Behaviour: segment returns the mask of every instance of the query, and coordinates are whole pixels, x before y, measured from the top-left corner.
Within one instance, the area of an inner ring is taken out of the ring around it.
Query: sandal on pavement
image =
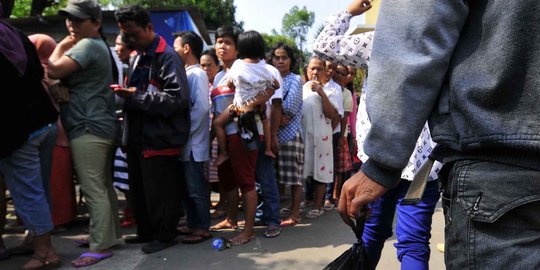
[[[282,216],[286,216],[290,215],[291,211],[292,212],[290,208],[285,207],[280,210],[280,215]]]
[[[281,227],[278,225],[269,225],[265,232],[264,231],[264,236],[267,238],[273,238],[279,236],[281,231]]]
[[[308,219],[314,219],[320,217],[323,213],[324,215],[324,210],[320,209],[313,209],[309,211],[308,211],[305,217]]]
[[[300,204],[300,208],[303,209],[301,208],[313,207],[315,205],[313,201],[303,201]]]
[[[36,254],[32,255],[32,260],[35,260],[39,262],[40,263],[39,266],[33,267],[24,268],[22,269],[28,270],[47,269],[56,269],[61,267],[62,266],[62,262],[59,258],[58,260],[54,262],[47,260],[47,258]]]
[[[330,202],[332,201],[329,201],[325,202],[325,203],[323,207],[323,210],[328,211],[330,211],[334,209],[335,207],[334,203]]]
[[[187,244],[194,244],[206,241],[207,240],[212,238],[212,235],[210,234],[205,234],[207,235],[201,234],[190,234],[192,235],[188,235],[183,238],[182,243]]]
[[[77,267],[84,267],[96,264],[97,263],[102,260],[109,258],[113,256],[113,252],[103,253],[99,253],[87,252],[82,254],[76,259],[77,260],[72,261],[72,266]]]
[[[180,235],[191,235],[193,232],[194,231],[190,229],[186,226],[181,226],[183,227],[177,227],[177,233]]]
[[[236,225],[220,225],[219,223],[215,225],[210,227],[209,230],[209,231],[216,232],[218,231],[230,229],[231,230],[238,230],[238,226]]]
[[[298,224],[301,220],[299,217],[298,219],[292,218],[287,218],[289,219],[282,220],[280,224],[281,228],[282,227],[294,226]]]
[[[241,245],[245,244],[249,242],[255,238],[255,235],[253,235],[249,237],[239,237],[239,235],[238,235],[234,237],[230,239],[229,238],[229,242],[233,245]]]

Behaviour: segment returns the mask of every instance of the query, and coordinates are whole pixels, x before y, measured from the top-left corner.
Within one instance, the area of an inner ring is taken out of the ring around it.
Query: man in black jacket
[[[142,247],[142,252],[151,253],[159,251],[176,243],[175,239],[177,235],[176,227],[181,213],[180,183],[182,175],[177,162],[182,147],[186,142],[190,132],[189,93],[184,65],[176,52],[166,44],[165,40],[154,32],[148,11],[137,4],[119,9],[115,14],[120,30],[127,44],[137,49],[137,55],[130,64],[131,71],[127,88],[116,88],[115,93],[126,97],[125,110],[128,117],[128,145],[129,183],[132,194],[137,226],[137,238],[125,239],[127,243],[150,243]]]

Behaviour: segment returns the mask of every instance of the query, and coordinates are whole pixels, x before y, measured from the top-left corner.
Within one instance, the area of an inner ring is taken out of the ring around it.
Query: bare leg
[[[230,239],[231,242],[235,245],[239,245],[244,244],[248,242],[254,238],[254,227],[256,210],[257,200],[257,194],[255,190],[244,193],[243,196],[244,202],[245,224],[244,228],[241,233]]]
[[[213,126],[217,141],[218,141],[219,150],[218,155],[215,161],[215,165],[220,165],[228,159],[229,157],[227,149],[226,133],[224,128],[226,124],[230,122],[229,113],[230,110],[228,106],[213,122]]]
[[[323,202],[325,193],[326,192],[325,188],[325,185],[326,184],[315,181],[313,181],[314,187],[314,197],[315,209],[321,210],[323,206]]]
[[[238,212],[238,202],[239,198],[237,189],[231,190],[233,191],[226,192],[227,196],[227,202],[226,206],[227,210],[227,215],[226,219],[209,228],[211,231],[215,231],[225,229],[236,229],[238,226],[237,218]]]
[[[44,259],[41,261],[35,258],[33,258],[23,266],[23,269],[36,269],[41,266],[45,264],[58,264],[60,261],[60,259],[56,253],[52,245],[50,233],[47,233],[39,236],[34,236],[34,256],[42,258]]]
[[[273,152],[271,146],[271,133],[270,124],[268,119],[264,119],[262,122],[264,131],[265,153],[264,154],[274,159],[276,159],[276,155]]]
[[[291,185],[291,212],[288,217],[284,220],[282,221],[281,226],[293,226],[297,224],[297,223],[301,221],[300,211],[300,207],[302,192],[302,187],[299,185]]]

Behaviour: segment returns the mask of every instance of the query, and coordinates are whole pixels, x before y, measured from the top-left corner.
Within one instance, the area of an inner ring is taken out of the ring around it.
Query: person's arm
[[[75,40],[70,35],[58,43],[49,59],[48,68],[47,70],[49,78],[54,80],[64,78],[80,69],[82,67],[76,61],[69,57],[64,54],[76,44]]]
[[[169,117],[178,112],[189,108],[190,92],[187,85],[187,80],[184,66],[178,55],[174,52],[165,52],[161,65],[162,66],[152,72],[158,72],[159,82],[162,86],[162,91],[155,89],[138,89],[129,96],[126,100],[125,107],[127,111],[141,111],[147,114]],[[147,88],[157,88],[151,84]]]
[[[282,120],[280,124],[281,126],[285,126],[289,124],[290,120],[296,115],[301,112],[303,99],[302,98],[302,89],[303,85],[300,76],[295,76],[291,81],[288,92],[287,97],[283,102],[283,113]]]
[[[256,107],[265,103],[270,99],[275,92],[278,87],[269,87],[264,91],[259,92],[256,96],[249,100],[251,101],[240,109],[243,111],[250,111],[254,109]]]
[[[360,68],[367,69],[370,59],[373,36],[373,31],[369,32],[352,35],[344,35],[348,29],[350,21],[352,17],[363,13],[371,8],[369,0],[354,0],[346,10],[336,12],[326,19],[325,26],[315,41],[313,47],[313,51],[325,59],[348,66],[352,66]]]
[[[310,86],[312,90],[317,92],[317,94],[321,97],[323,110],[323,114],[332,121],[338,121],[340,120],[340,116],[337,109],[334,106],[331,102],[326,94],[323,89],[323,87],[320,83],[314,82],[308,82],[312,85]]]
[[[274,154],[278,154],[279,149],[278,134],[280,124],[282,116],[282,99],[273,99],[272,102],[271,109],[270,124],[271,138],[272,146],[272,150]]]
[[[468,3],[463,1],[429,2],[431,3],[393,0],[384,0],[382,4],[377,26],[377,32],[373,44],[373,52],[368,79],[368,87],[373,90],[367,94],[368,111],[372,126],[363,147],[369,158],[363,165],[360,172],[344,183],[339,209],[343,219],[356,215],[361,207],[381,196],[387,188],[395,186],[399,181],[402,169],[405,167],[424,124],[433,110],[438,110],[438,105],[448,106],[449,100],[439,100],[453,52],[460,37],[460,32],[468,17]],[[414,16],[402,16],[405,14],[414,14]]]
[[[190,93],[191,97],[190,98],[191,105],[190,114],[196,117],[191,119],[191,130],[200,130],[206,128],[202,125],[208,124],[207,119],[210,109],[210,105],[208,101],[208,97],[209,95],[208,90],[208,79],[206,73],[201,69],[196,69],[191,73],[190,73],[188,78]]]

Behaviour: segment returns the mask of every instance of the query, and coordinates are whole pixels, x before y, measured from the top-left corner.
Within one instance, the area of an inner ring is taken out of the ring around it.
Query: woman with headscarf
[[[113,151],[116,135],[115,101],[113,92],[109,87],[118,76],[113,74],[112,56],[108,46],[101,36],[101,8],[95,0],[69,0],[66,8],[60,9],[59,14],[66,17],[66,26],[70,34],[58,44],[50,59],[48,73],[52,79],[61,79],[63,84],[69,89],[69,101],[61,104],[61,118],[69,140],[74,163],[82,192],[84,193],[90,216],[89,239],[89,251],[84,253],[77,259],[72,262],[73,266],[80,267],[89,266],[112,256],[111,247],[115,245],[120,237],[120,231],[116,193],[112,184]]]

